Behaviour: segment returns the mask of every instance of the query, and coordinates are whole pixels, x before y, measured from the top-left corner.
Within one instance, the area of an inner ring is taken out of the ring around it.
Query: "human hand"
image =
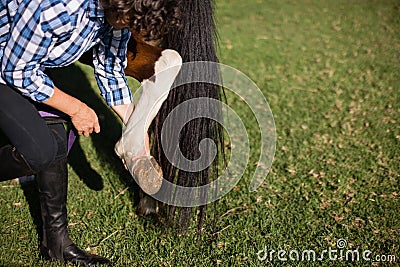
[[[126,125],[134,109],[134,104],[132,103],[128,104],[125,104],[116,106],[112,106],[112,108],[116,114],[120,117],[124,124]]]
[[[96,113],[90,108],[85,104],[79,100],[65,93],[56,87],[54,87],[54,91],[52,96],[47,100],[44,103],[70,116],[71,120],[79,135],[83,135],[87,137],[93,132],[100,133],[100,127]]]
[[[72,123],[76,129],[79,135],[83,135],[87,138],[92,132],[99,133],[100,131],[100,127],[97,115],[96,114],[93,109],[89,108],[85,103],[80,102],[76,112],[72,114],[70,114]]]

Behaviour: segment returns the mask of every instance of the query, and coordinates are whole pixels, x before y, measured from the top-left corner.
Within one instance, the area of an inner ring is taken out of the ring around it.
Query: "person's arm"
[[[56,87],[55,86],[53,95],[44,102],[43,103],[48,105],[58,110],[63,112],[71,117],[71,121],[78,132],[78,134],[82,134],[87,137],[93,132],[100,133],[100,127],[96,113],[90,108],[85,104],[79,100],[65,93]]]
[[[41,64],[46,59],[56,43],[58,36],[69,31],[70,27],[69,17],[64,5],[60,2],[54,1],[53,6],[49,7],[47,1],[31,0],[33,1],[23,1],[18,8],[18,12],[14,16],[9,38],[4,48],[4,52],[1,63],[2,77],[10,86],[20,91],[23,95],[28,97],[37,102],[44,102],[53,94],[54,86],[53,82],[43,71]]]
[[[117,115],[121,118],[122,122],[126,125],[130,117],[133,112],[134,108],[134,104],[132,103],[128,104],[125,104],[116,106],[112,106],[112,108]]]
[[[13,26],[10,30],[10,37],[6,44],[1,64],[2,74],[4,79],[9,85],[18,90],[24,95],[37,102],[42,102],[69,115],[75,127],[79,133],[87,136],[91,133],[100,131],[97,117],[93,110],[77,99],[68,95],[55,87],[53,82],[42,70],[40,65],[46,58],[52,49],[59,36],[67,33],[70,29],[70,25],[69,16],[62,1],[54,1],[48,7],[49,2],[45,1],[32,0],[22,2],[17,13],[14,18]]]
[[[127,83],[124,71],[127,63],[126,56],[127,44],[130,37],[130,31],[126,29],[119,30],[115,29],[110,31],[103,37],[101,41],[93,50],[93,61],[95,77],[100,90],[101,95],[109,106],[123,106],[119,108],[112,108],[118,112],[120,108],[122,110],[124,105],[132,104],[132,94]],[[125,111],[120,114],[122,120],[124,120]]]

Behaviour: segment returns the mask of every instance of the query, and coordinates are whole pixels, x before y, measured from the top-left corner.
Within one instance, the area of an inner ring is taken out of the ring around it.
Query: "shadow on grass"
[[[134,204],[137,204],[138,198],[138,193],[139,189],[130,175],[125,169],[121,161],[114,152],[114,147],[121,135],[122,131],[121,125],[119,121],[112,111],[92,88],[84,72],[77,65],[72,65],[67,67],[49,70],[49,74],[58,88],[69,94],[79,99],[93,109],[97,114],[99,118],[101,129],[100,133],[91,135],[91,139],[99,161],[101,166],[109,165],[115,173],[115,176],[118,176],[120,181],[127,186],[132,189]],[[85,155],[84,151],[78,139],[83,137],[78,136],[69,154],[69,163],[78,176],[86,186],[93,190],[98,191],[102,190],[104,186],[103,179],[91,166]]]
[[[129,189],[132,200],[132,205],[137,206],[139,199],[139,188],[130,175],[125,169],[121,161],[114,152],[114,145],[120,137],[122,131],[120,123],[113,113],[102,100],[93,90],[84,72],[78,66],[72,65],[64,68],[52,69],[48,73],[58,88],[84,102],[97,113],[102,128],[101,133],[91,135],[92,142],[101,166],[109,165],[115,173],[115,175]],[[99,173],[92,168],[79,141],[79,136],[75,142],[68,156],[68,162],[83,183],[92,190],[99,191],[104,188],[104,184],[103,179]],[[30,212],[37,231],[39,243],[42,236],[42,222],[40,214],[40,207],[37,187],[35,182],[21,183],[21,188],[28,203]]]

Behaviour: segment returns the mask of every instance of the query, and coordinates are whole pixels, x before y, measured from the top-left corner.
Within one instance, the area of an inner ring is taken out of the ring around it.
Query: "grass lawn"
[[[212,235],[205,233],[200,244],[194,240],[192,231],[187,238],[167,233],[150,218],[141,218],[136,215],[137,193],[134,185],[112,149],[121,132],[120,121],[101,103],[90,68],[78,65],[54,73],[62,78],[59,87],[76,92],[85,86],[91,89],[80,95],[99,113],[103,132],[90,138],[80,138],[70,155],[69,209],[69,228],[72,239],[84,249],[109,257],[119,266],[394,266],[400,262],[400,91],[400,2],[396,0],[216,0],[216,18],[219,31],[220,61],[245,73],[257,84],[267,98],[275,119],[277,138],[275,158],[271,170],[260,189],[249,194],[248,186],[258,158],[259,136],[257,124],[249,109],[228,93],[228,104],[242,117],[249,134],[251,149],[250,163],[243,178],[231,192],[218,202],[216,232]],[[59,266],[40,260],[37,250],[38,242],[29,202],[35,206],[33,183],[22,186],[15,182],[2,182],[0,186],[0,266]],[[339,238],[347,241],[346,250],[360,250],[360,261],[330,261],[326,253],[323,262],[293,261],[299,251],[314,250],[319,258],[324,250],[336,250]],[[283,250],[288,261],[280,261],[276,252],[272,262],[259,260],[257,253],[267,247],[269,252]],[[396,264],[362,261],[362,252],[372,251],[369,257],[395,255]],[[138,85],[132,81],[134,89]]]

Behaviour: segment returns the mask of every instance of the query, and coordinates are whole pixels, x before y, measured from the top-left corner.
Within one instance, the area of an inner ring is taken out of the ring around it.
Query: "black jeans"
[[[63,123],[49,124],[40,116],[36,107],[29,99],[23,96],[17,91],[3,84],[0,84],[0,129],[8,138],[11,143],[25,159],[32,169],[36,172],[44,170],[53,162],[67,156],[67,135]]]

